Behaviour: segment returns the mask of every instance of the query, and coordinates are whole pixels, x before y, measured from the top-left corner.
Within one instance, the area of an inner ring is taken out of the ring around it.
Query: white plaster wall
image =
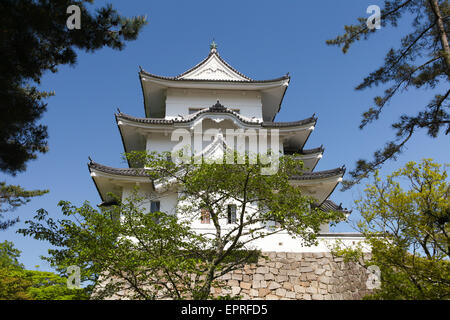
[[[240,138],[245,137],[245,150],[247,151],[258,152],[258,146],[262,147],[261,138],[258,131],[255,129],[243,129],[242,134],[238,130],[240,129],[232,119],[226,119],[218,123],[206,116],[202,120],[195,123],[195,129],[188,127],[181,128],[190,134],[190,140],[187,141],[191,146],[193,152],[195,147],[194,130],[203,133],[200,149],[205,149],[214,139],[217,135],[217,133],[221,133],[225,141],[229,133],[226,129],[232,129],[231,133],[234,133],[234,145],[229,147],[237,148],[239,141],[238,137]],[[172,151],[182,140],[182,138],[178,136],[172,135],[172,131],[165,132],[153,132],[147,134],[146,147],[146,152],[159,152]],[[266,148],[267,150],[271,149],[278,150],[281,154],[283,151],[283,145],[279,138],[277,139],[274,135],[276,142],[278,139],[278,145],[272,144],[272,131],[267,129]]]
[[[160,201],[160,211],[170,214],[176,214],[175,210],[177,205],[178,197],[177,193],[169,191],[162,193],[158,193],[154,192],[150,183],[148,184],[140,184],[138,191],[138,196],[145,199],[142,204],[143,208],[148,211],[150,210],[150,201]],[[122,188],[122,201],[125,201],[133,195],[134,189],[133,185],[129,184]]]
[[[188,115],[190,107],[195,109],[211,107],[213,105],[219,100],[221,104],[230,109],[239,109],[239,113],[244,116],[262,119],[262,109],[261,94],[257,91],[216,90],[176,89],[167,89],[166,106],[166,118],[170,119],[182,115]]]

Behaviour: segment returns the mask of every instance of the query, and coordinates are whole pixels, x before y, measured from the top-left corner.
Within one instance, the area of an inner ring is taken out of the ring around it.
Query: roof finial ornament
[[[212,53],[217,52],[217,45],[214,38],[213,39],[213,40],[210,45],[210,49]]]
[[[221,104],[220,103],[218,99],[216,103],[216,104],[210,107],[209,110],[212,111],[219,111],[227,109]]]

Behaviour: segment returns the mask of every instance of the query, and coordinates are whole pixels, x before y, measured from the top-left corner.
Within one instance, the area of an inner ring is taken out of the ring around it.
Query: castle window
[[[233,205],[228,205],[228,222],[229,224],[236,223],[236,213],[237,209],[236,205],[232,204]]]
[[[157,212],[161,211],[160,210],[160,201],[151,201],[151,204],[150,209],[152,213]]]
[[[201,223],[204,224],[209,224],[210,222],[210,213],[209,211],[205,209],[201,209]]]

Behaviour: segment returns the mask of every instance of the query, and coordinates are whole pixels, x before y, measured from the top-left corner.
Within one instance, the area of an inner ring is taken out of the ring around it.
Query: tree
[[[413,16],[412,32],[404,36],[398,49],[391,48],[386,55],[384,63],[381,67],[371,73],[355,89],[362,90],[380,85],[389,84],[383,95],[374,97],[375,107],[371,107],[362,114],[362,120],[359,127],[363,129],[366,125],[378,119],[383,110],[390,102],[394,96],[411,88],[435,89],[441,81],[448,85],[450,71],[449,24],[450,7],[448,0],[406,0],[398,1],[384,0],[384,7],[381,11],[381,26],[385,27],[389,24],[394,27],[398,25],[402,17]],[[373,160],[369,161],[361,159],[357,161],[355,170],[350,171],[351,179],[343,181],[343,190],[348,189],[366,177],[389,159],[395,159],[397,155],[401,153],[406,143],[418,129],[426,129],[428,135],[435,138],[443,127],[447,135],[450,131],[450,121],[448,100],[450,91],[447,87],[443,92],[435,94],[428,104],[423,106],[422,110],[415,115],[404,114],[392,126],[396,131],[396,137],[374,153]],[[327,40],[327,44],[341,47],[345,54],[353,43],[362,39],[366,40],[376,32],[376,28],[369,28],[365,18],[358,18],[359,24],[355,25],[345,26],[345,33],[331,40]]]
[[[8,185],[4,182],[0,182],[0,218],[4,218],[2,214],[11,211],[12,211],[18,207],[27,203],[34,197],[43,195],[49,191],[47,190],[40,190],[26,191],[21,187],[17,185]],[[13,219],[9,219],[4,221],[0,221],[0,230],[4,230],[18,222],[20,220],[17,218]]]
[[[0,171],[14,175],[25,170],[27,161],[37,158],[37,153],[44,153],[48,150],[47,139],[47,127],[39,122],[48,105],[43,100],[55,93],[39,91],[37,87],[45,71],[57,72],[57,67],[64,64],[75,65],[77,57],[75,49],[81,49],[91,53],[106,46],[119,50],[123,49],[126,41],[135,40],[143,26],[147,23],[145,17],[124,18],[110,4],[96,10],[95,14],[91,13],[85,5],[93,3],[93,0],[76,1],[64,0],[5,0],[0,2],[0,12],[2,28],[0,35],[0,106]],[[0,205],[8,201],[12,208],[25,203],[31,197],[43,194],[45,190],[26,191],[19,186],[9,185],[1,181]],[[80,7],[81,29],[68,30],[66,23],[70,16],[67,9],[73,5]],[[18,219],[0,222],[0,231],[5,229],[19,220]],[[0,206],[0,214],[6,210]]]
[[[356,204],[362,216],[362,220],[358,222],[357,229],[366,237],[366,245],[372,248],[371,259],[367,261],[366,266],[374,265],[380,268],[381,274],[381,287],[367,298],[372,299],[450,299],[450,237],[450,202],[449,198],[450,186],[448,182],[446,169],[450,165],[440,165],[429,159],[424,159],[421,163],[409,162],[405,167],[394,172],[383,182],[376,171],[373,183],[368,185],[364,195]],[[364,258],[361,249],[340,247],[335,251],[349,259],[357,259]],[[408,184],[408,190],[402,189],[402,182]]]
[[[62,271],[70,264],[80,265],[84,279],[93,281],[95,289],[93,297],[101,298],[126,291],[126,295],[136,299],[175,298],[207,299],[211,297],[211,287],[221,286],[220,277],[257,259],[260,253],[252,246],[255,240],[284,231],[303,240],[306,245],[316,244],[320,225],[345,219],[343,212],[323,212],[316,207],[313,199],[303,195],[299,189],[289,184],[289,177],[301,170],[302,162],[285,156],[280,159],[278,172],[272,175],[261,175],[261,163],[252,164],[248,161],[243,164],[180,162],[170,160],[167,154],[133,152],[127,156],[130,160],[145,164],[146,171],[153,184],[181,191],[176,210],[178,214],[149,213],[144,201],[157,199],[158,195],[143,195],[130,198],[102,213],[86,204],[79,208],[61,202],[64,215],[78,217],[79,223],[69,220],[53,221],[46,212],[40,211],[33,221],[27,221],[28,228],[18,231],[23,234],[47,241],[61,249],[49,251],[50,257],[45,258]],[[192,228],[192,222],[206,219],[212,222],[213,232],[199,233]],[[228,224],[222,223],[229,219],[228,205],[235,205],[235,219]],[[155,288],[161,290],[157,295]]]
[[[0,300],[71,300],[88,299],[83,289],[69,289],[66,285],[66,280],[51,272],[44,272],[35,270],[25,270],[23,265],[18,260],[20,255],[20,251],[14,248],[13,243],[6,241],[0,244]]]
[[[75,49],[81,49],[91,53],[106,46],[119,50],[123,49],[125,41],[135,40],[147,20],[143,17],[125,18],[109,5],[97,9],[94,14],[86,7],[88,3],[92,4],[93,0],[76,1],[62,0],[5,0],[0,2],[0,12],[2,24],[0,55],[0,104],[2,117],[0,119],[0,170],[12,174],[26,170],[27,161],[36,158],[38,152],[47,152],[47,126],[38,123],[47,106],[43,100],[54,93],[40,92],[34,84],[39,84],[42,76],[46,71],[57,72],[57,67],[62,64],[75,65],[77,56]],[[67,8],[72,5],[80,7],[81,28],[70,30],[65,26],[68,19]]]

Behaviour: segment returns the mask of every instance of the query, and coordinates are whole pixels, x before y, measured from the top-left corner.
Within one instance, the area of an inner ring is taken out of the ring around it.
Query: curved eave
[[[338,205],[331,200],[330,199],[326,199],[319,208],[321,210],[326,212],[333,211],[337,211],[345,213],[347,215],[351,214],[352,210],[348,210],[348,209],[342,207],[342,203]]]
[[[224,88],[221,84],[225,84],[225,88],[229,88],[231,83],[242,90],[260,90],[265,88],[269,88],[286,85],[286,81],[290,82],[290,76],[286,75],[274,79],[258,80],[234,80],[212,79],[187,79],[183,78],[162,76],[150,73],[144,70],[140,70],[139,73],[141,80],[151,81],[161,85],[174,88],[186,88],[186,86],[194,88],[206,88],[205,85],[209,83],[212,89],[219,89]],[[200,86],[196,85],[200,83]]]
[[[314,170],[317,165],[319,161],[323,156],[324,150],[323,148],[315,148],[317,149],[312,149],[316,151],[314,152],[309,152],[309,150],[303,150],[307,152],[301,152],[294,155],[294,159],[302,160],[304,163],[305,168],[310,172]]]
[[[163,119],[159,118],[144,118],[136,117],[122,113],[115,114],[117,125],[128,125],[143,128],[159,128],[164,127],[166,128],[183,126],[184,124],[189,125],[203,118],[207,119],[211,115],[219,115],[223,117],[229,117],[239,123],[244,127],[254,127],[272,129],[278,129],[282,132],[293,132],[296,130],[306,130],[304,129],[312,130],[318,120],[315,116],[294,122],[264,122],[250,121],[245,119],[235,112],[229,109],[220,110],[209,108],[205,108],[204,110],[198,111],[195,115],[188,118]]]
[[[312,196],[317,199],[318,203],[318,207],[322,205],[334,191],[336,187],[342,180],[343,176],[345,172],[345,167],[344,167],[324,171],[312,172],[306,172],[300,175],[290,177],[290,183],[303,189],[305,193]]]
[[[105,166],[91,161],[88,165],[90,175],[103,202],[111,200],[108,196],[108,193],[113,193],[120,196],[121,192],[121,187],[126,184],[134,183],[147,184],[151,184],[152,180],[145,174],[143,169],[122,169]]]

